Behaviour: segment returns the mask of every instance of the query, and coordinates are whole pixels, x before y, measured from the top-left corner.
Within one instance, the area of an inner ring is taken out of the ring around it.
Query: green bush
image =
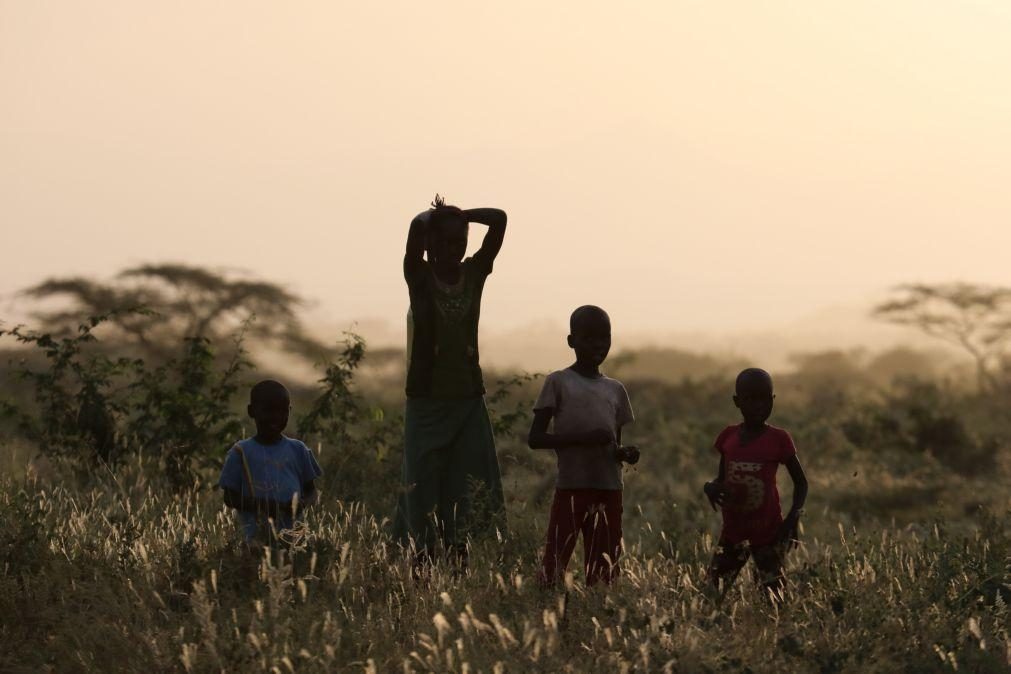
[[[97,463],[113,467],[131,455],[155,456],[162,462],[166,477],[178,488],[192,483],[197,468],[219,464],[224,449],[237,438],[242,428],[233,404],[240,387],[240,375],[250,366],[242,346],[242,333],[236,336],[234,355],[220,366],[207,338],[187,338],[182,354],[151,370],[142,359],[111,358],[99,349],[94,330],[108,318],[99,315],[78,327],[77,335],[59,338],[16,328],[0,333],[43,352],[46,367],[36,369],[23,362],[14,369],[14,375],[31,383],[33,394],[31,405],[7,399],[0,402],[0,409],[7,418],[14,420],[16,429],[45,455],[69,460],[87,469]]]
[[[860,447],[899,451],[912,455],[929,454],[948,467],[960,473],[969,474],[987,471],[994,467],[996,458],[996,439],[981,437],[971,431],[963,409],[967,399],[933,381],[899,380],[894,389],[886,392],[880,401],[864,403],[850,416],[842,421],[841,427],[849,440]]]

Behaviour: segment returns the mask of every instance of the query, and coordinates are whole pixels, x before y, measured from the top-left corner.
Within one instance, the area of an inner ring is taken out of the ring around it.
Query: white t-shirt
[[[553,409],[553,434],[582,433],[602,428],[612,431],[617,437],[618,429],[633,421],[634,417],[627,392],[621,382],[602,375],[590,379],[569,368],[548,374],[535,405],[534,410]],[[614,453],[614,447],[606,446],[556,448],[558,472],[556,489],[589,489],[622,490],[621,465]]]

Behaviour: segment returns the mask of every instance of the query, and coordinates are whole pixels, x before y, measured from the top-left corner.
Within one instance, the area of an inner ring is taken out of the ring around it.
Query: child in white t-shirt
[[[580,533],[584,540],[584,569],[588,586],[600,580],[610,584],[617,574],[621,543],[622,487],[621,462],[636,463],[640,457],[637,447],[621,445],[622,427],[635,420],[627,393],[621,382],[602,375],[599,369],[611,346],[611,328],[608,314],[596,306],[582,306],[571,315],[568,345],[575,350],[576,362],[568,368],[549,374],[534,408],[534,420],[528,437],[531,449],[554,449],[557,456],[558,473],[554,498],[549,518],[546,546],[538,580],[544,585],[555,584],[564,573]],[[553,420],[553,430],[547,430]]]

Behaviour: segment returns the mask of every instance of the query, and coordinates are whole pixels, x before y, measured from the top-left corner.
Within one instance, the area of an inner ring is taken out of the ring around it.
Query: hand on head
[[[426,240],[426,247],[430,261],[439,264],[458,265],[463,259],[466,253],[468,239],[469,227],[466,216],[461,209],[455,206],[445,204],[444,198],[437,194],[432,203],[432,210],[429,210]]]

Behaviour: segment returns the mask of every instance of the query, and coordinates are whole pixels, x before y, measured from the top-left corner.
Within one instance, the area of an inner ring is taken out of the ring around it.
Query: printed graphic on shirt
[[[759,474],[764,464],[757,462],[729,461],[726,466],[726,474],[725,479],[728,487],[732,493],[728,505],[728,509],[739,512],[751,512],[761,507],[765,499],[765,484]]]
[[[279,478],[289,469],[290,460],[287,455],[282,455],[279,459],[269,455],[258,457],[260,465],[258,469],[259,480],[254,479],[253,483],[255,490],[255,494],[283,494],[288,481]]]
[[[759,435],[746,443],[741,442],[741,425],[726,427],[717,438],[714,447],[724,460],[724,481],[729,493],[722,510],[724,523],[720,542],[727,544],[735,544],[748,539],[752,545],[764,545],[774,540],[782,519],[781,507],[776,477],[778,467],[797,453],[790,435],[785,430],[769,426]]]
[[[462,324],[467,314],[470,310],[473,298],[473,293],[468,285],[461,283],[462,287],[451,289],[440,285],[439,292],[435,295],[436,305],[447,324],[456,326]]]

